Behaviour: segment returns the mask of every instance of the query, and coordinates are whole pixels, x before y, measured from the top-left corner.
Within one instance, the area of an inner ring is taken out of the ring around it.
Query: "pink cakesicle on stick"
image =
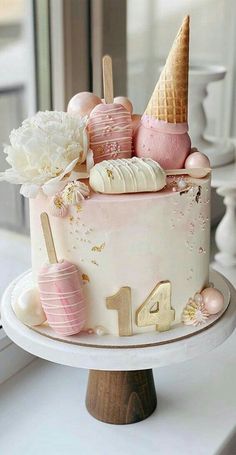
[[[73,264],[65,260],[58,262],[48,216],[45,212],[41,214],[41,221],[49,260],[49,264],[44,265],[40,271],[38,278],[39,289],[41,302],[49,324],[56,333],[63,336],[67,336],[79,333],[84,327],[86,319],[86,311],[85,298],[83,292],[83,286],[80,277],[78,268]]]
[[[114,103],[113,98],[113,88],[112,65],[111,56],[103,56],[103,74],[104,96],[105,104],[99,104],[91,111],[89,120],[88,121],[88,130],[90,138],[90,147],[94,155],[94,162],[97,163],[103,160],[125,158],[130,158],[132,153],[132,126],[131,113],[121,104]]]

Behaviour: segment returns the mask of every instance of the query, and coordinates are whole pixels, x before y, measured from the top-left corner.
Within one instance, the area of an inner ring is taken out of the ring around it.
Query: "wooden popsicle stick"
[[[40,217],[41,219],[41,223],[43,231],[49,261],[51,264],[58,263],[54,242],[51,229],[49,218],[47,213],[43,212]]]
[[[109,55],[105,55],[102,60],[103,66],[103,81],[104,95],[104,99],[106,104],[112,104],[113,102],[114,97],[113,92],[113,81],[112,64],[112,60],[110,56]]]
[[[190,169],[171,169],[165,170],[166,175],[188,175],[192,177],[198,176],[200,172],[201,173],[205,173],[203,174],[206,175],[211,172],[211,168],[194,168]]]

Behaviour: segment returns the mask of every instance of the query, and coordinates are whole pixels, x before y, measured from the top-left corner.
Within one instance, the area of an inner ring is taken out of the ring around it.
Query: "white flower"
[[[5,147],[4,151],[7,156],[6,160],[11,166],[11,168],[0,174],[0,180],[5,180],[11,183],[18,184],[22,184],[21,193],[27,197],[35,197],[41,187],[46,195],[52,195],[62,190],[68,181],[74,180],[80,177],[80,173],[73,171],[76,165],[86,161],[88,150],[88,138],[86,128],[87,117],[75,118],[65,112],[49,111],[44,112],[39,112],[34,116],[22,122],[22,126],[16,130],[13,130],[10,135],[10,145]]]
[[[64,203],[68,205],[76,205],[82,200],[86,197],[88,197],[90,193],[89,187],[85,184],[82,182],[77,181],[73,181],[73,182],[67,184],[62,193],[61,193]]]

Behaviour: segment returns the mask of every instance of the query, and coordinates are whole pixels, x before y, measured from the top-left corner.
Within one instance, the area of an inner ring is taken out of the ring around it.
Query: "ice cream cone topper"
[[[188,81],[189,59],[189,16],[186,16],[183,21],[182,25],[175,39],[166,62],[150,100],[146,109],[145,114],[157,119],[172,123],[180,123],[187,122],[188,106]]]
[[[134,144],[135,154],[139,157],[151,158],[159,163],[164,169],[173,168],[183,168],[185,160],[190,153],[191,143],[188,133],[188,126],[187,122],[188,112],[188,81],[189,59],[189,16],[185,16],[182,25],[175,39],[166,62],[147,107],[141,119],[140,127],[135,131]]]

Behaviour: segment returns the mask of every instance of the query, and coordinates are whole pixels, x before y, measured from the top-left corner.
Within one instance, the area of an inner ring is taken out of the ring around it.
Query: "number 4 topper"
[[[142,305],[137,309],[136,314],[136,323],[138,327],[143,327],[151,325],[156,325],[156,329],[161,332],[161,331],[165,331],[170,329],[171,324],[175,318],[175,311],[171,307],[171,285],[170,281],[160,281],[154,288]]]

